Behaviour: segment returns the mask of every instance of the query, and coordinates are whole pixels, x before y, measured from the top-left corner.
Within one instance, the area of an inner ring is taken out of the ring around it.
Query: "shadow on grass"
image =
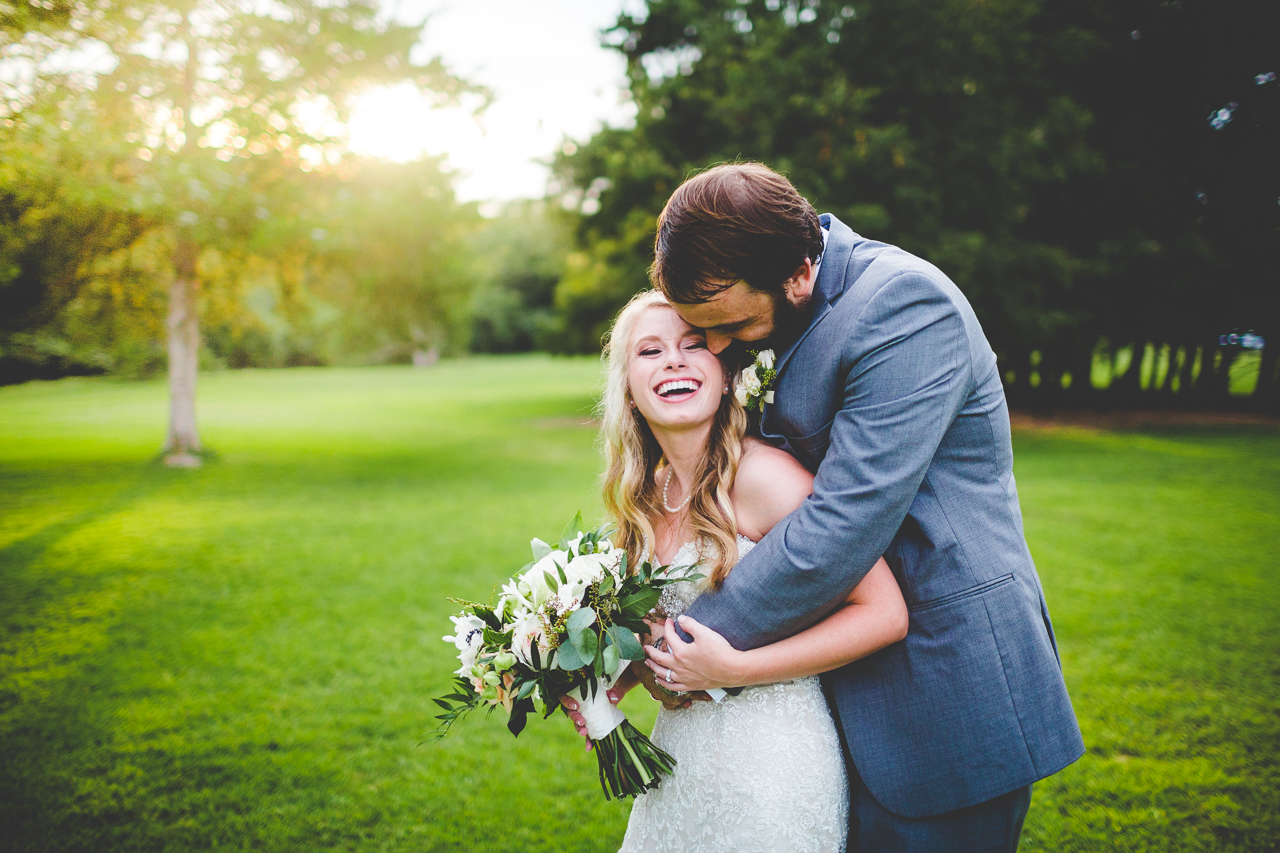
[[[125,561],[105,560],[93,567],[76,566],[58,547],[84,531],[155,497],[189,474],[140,464],[92,474],[121,480],[124,484],[80,512],[50,524],[0,549],[0,754],[0,849],[18,851],[81,851],[203,849],[220,846],[310,849],[358,845],[360,821],[347,822],[336,832],[313,818],[330,809],[337,776],[309,756],[289,755],[289,745],[257,732],[238,732],[214,742],[183,738],[182,721],[192,701],[165,687],[167,673],[157,673],[140,637],[172,637],[192,625],[190,610],[157,615],[155,605],[165,597],[154,589],[169,583],[173,572],[147,572]],[[275,801],[269,816],[245,807],[266,798]],[[214,609],[196,615],[196,622],[217,620],[221,614]],[[140,725],[130,718],[149,711],[155,717]]]

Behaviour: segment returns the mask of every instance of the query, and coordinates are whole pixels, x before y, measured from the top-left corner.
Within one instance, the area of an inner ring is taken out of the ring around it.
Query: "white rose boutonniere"
[[[774,400],[773,384],[776,378],[774,354],[772,350],[750,351],[754,358],[753,363],[742,371],[735,393],[738,402],[749,411],[758,411],[763,403],[773,404]]]

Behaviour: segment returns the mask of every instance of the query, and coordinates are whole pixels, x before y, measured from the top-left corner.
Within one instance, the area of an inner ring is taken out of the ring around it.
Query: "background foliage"
[[[196,247],[205,367],[367,363],[462,352],[594,352],[616,308],[646,284],[656,215],[678,182],[713,163],[756,158],[785,172],[809,198],[867,236],[899,244],[941,266],[970,297],[998,354],[1011,399],[1024,403],[1226,405],[1276,406],[1280,340],[1280,160],[1279,8],[1249,0],[839,0],[655,0],[621,15],[603,39],[626,58],[636,122],[563,147],[546,200],[516,204],[488,221],[452,196],[452,177],[438,159],[400,165],[363,162],[345,150],[338,122],[361,85],[409,78],[445,103],[485,96],[435,63],[413,67],[408,54],[420,28],[386,24],[364,0],[333,5],[290,0],[272,13],[220,3],[20,5],[0,18],[0,59],[9,70],[0,127],[0,382],[89,371],[143,376],[163,367],[163,305],[186,239]],[[52,58],[96,44],[116,59],[69,71]],[[148,47],[156,38],[191,48],[164,52]]]
[[[786,173],[819,210],[832,212],[865,236],[895,243],[934,262],[957,282],[973,303],[1002,364],[1010,395],[1025,399],[1113,384],[1112,398],[1148,389],[1221,405],[1239,345],[1219,347],[1219,337],[1237,331],[1276,332],[1280,168],[1271,154],[1280,142],[1280,83],[1274,7],[1251,2],[1032,0],[853,2],[802,0],[653,0],[644,14],[621,16],[608,38],[626,57],[638,114],[634,128],[607,129],[556,162],[565,202],[581,212],[577,232],[584,256],[568,273],[556,295],[568,333],[559,339],[566,350],[591,350],[620,300],[635,290],[651,257],[654,218],[682,179],[714,162],[760,160]],[[1255,395],[1274,395],[1274,345]]]

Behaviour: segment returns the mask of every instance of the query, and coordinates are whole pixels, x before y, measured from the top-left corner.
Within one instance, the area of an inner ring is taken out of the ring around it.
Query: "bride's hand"
[[[679,625],[696,640],[688,644],[681,639],[670,619],[665,630],[667,652],[648,645],[644,649],[648,659],[644,662],[652,670],[662,686],[673,691],[688,691],[741,686],[743,677],[736,668],[743,653],[733,648],[722,635],[686,616],[680,616]]]
[[[619,675],[617,682],[607,691],[607,696],[610,702],[616,706],[631,689],[643,682],[644,676],[652,676],[649,672],[640,673],[636,672],[637,668],[634,663]],[[576,699],[566,695],[561,697],[560,702],[564,709],[565,713],[572,721],[578,734],[586,740],[586,751],[591,751],[593,744],[587,734],[586,721],[578,711],[578,703]]]

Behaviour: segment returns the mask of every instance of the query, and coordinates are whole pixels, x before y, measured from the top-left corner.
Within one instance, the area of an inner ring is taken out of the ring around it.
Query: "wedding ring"
[[[669,683],[673,683],[674,682],[672,669],[668,668],[668,670],[665,676],[665,680]]]

